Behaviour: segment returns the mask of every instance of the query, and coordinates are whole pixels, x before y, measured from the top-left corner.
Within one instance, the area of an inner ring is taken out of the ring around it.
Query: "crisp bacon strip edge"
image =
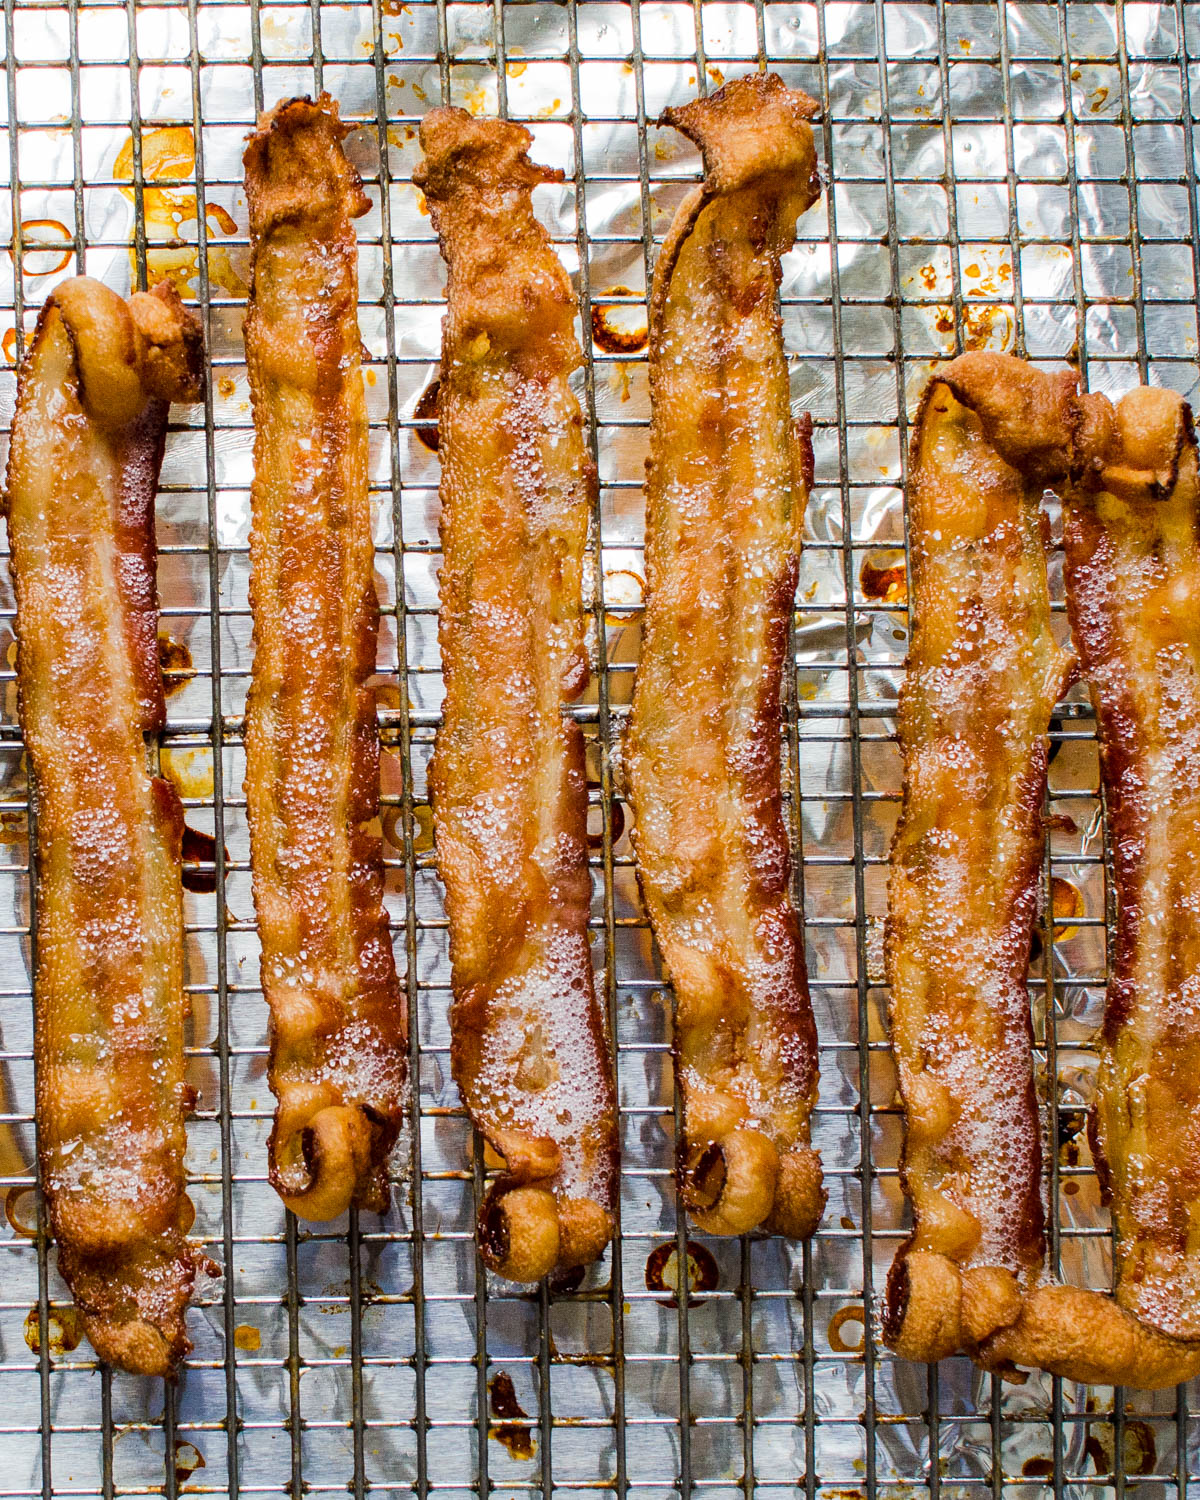
[[[255,429],[250,552],[255,656],[246,712],[246,786],[254,893],[262,946],[262,983],[271,1014],[270,1081],[278,1102],[269,1148],[271,1180],[290,1210],[313,1221],[333,1219],[351,1205],[382,1212],[390,1198],[386,1166],[404,1116],[408,1024],[385,912],[381,840],[369,828],[379,808],[379,742],[373,689],[379,616],[367,475],[367,430],[357,311],[357,243],[352,220],[369,208],[358,175],[345,157],[336,105],[326,95],[286,101],[262,117],[244,153],[254,275],[244,332]]]
[[[617,1162],[616,1107],[604,1016],[596,997],[587,928],[592,885],[587,863],[587,795],[582,732],[562,711],[587,683],[581,568],[597,479],[568,377],[583,361],[574,330],[576,306],[570,283],[532,207],[532,188],[562,176],[530,162],[525,128],[447,108],[433,111],[420,126],[425,158],[414,178],[425,193],[449,273],[439,400],[443,561],[439,629],[446,697],[430,776],[439,869],[445,884],[452,969],[452,1067],[472,1119],[505,1167],[481,1205],[477,1241],[486,1264],[507,1277],[526,1282],[597,1258],[612,1234]]]
[[[1031,1179],[1023,1198],[972,1197],[981,1138],[1041,1155],[1037,1115],[979,1094],[984,1075],[964,1065],[948,1077],[929,1064],[944,1060],[947,1028],[961,1036],[978,1036],[980,1021],[958,1013],[964,992],[979,997],[980,969],[992,956],[969,934],[940,929],[925,934],[938,949],[920,943],[922,881],[955,840],[977,839],[982,826],[989,847],[978,859],[1001,852],[1012,831],[988,809],[1033,809],[1034,798],[998,795],[985,766],[981,775],[963,776],[971,741],[968,731],[984,710],[977,680],[968,679],[955,702],[954,675],[974,651],[967,630],[984,632],[987,660],[976,660],[976,671],[994,666],[995,652],[1013,651],[1025,662],[1046,636],[1042,607],[1028,611],[1030,581],[1016,589],[998,565],[1004,528],[993,528],[991,565],[976,567],[974,607],[922,592],[921,549],[945,538],[945,526],[979,533],[979,511],[993,493],[1024,488],[1027,507],[1045,484],[1092,483],[1091,475],[1108,468],[1113,422],[1105,398],[1079,397],[1072,376],[1047,376],[1008,356],[968,354],[936,372],[917,419],[910,495],[916,620],[912,647],[918,673],[928,672],[926,704],[909,690],[901,725],[906,750],[905,810],[893,853],[888,958],[894,1040],[907,1118],[906,1188],[920,1203],[912,1238],[901,1248],[889,1278],[884,1337],[900,1354],[930,1361],[963,1348],[983,1366],[1012,1376],[1019,1366],[1035,1366],[1080,1382],[1161,1388],[1200,1372],[1200,1348],[1164,1335],[1111,1298],[1090,1290],[1043,1283],[1044,1231],[1040,1201],[1031,1213]],[[994,908],[1010,915],[1009,933],[996,950],[1006,964],[1006,986],[1022,990],[1035,903],[1026,891],[1041,851],[1040,817],[1018,837],[1016,853],[1025,855],[1007,866],[1014,873]],[[1027,1022],[1011,1007],[994,1060],[1016,1076],[1028,1071]],[[1066,683],[1068,664],[1046,651],[1038,718]],[[961,431],[931,447],[928,425],[935,404],[950,412]],[[1044,787],[1044,744],[1027,741],[1025,777]],[[937,500],[942,539],[923,536],[922,499]],[[998,606],[988,618],[979,611],[979,582],[989,583]],[[918,747],[938,744],[929,727],[940,723],[947,737],[924,765]],[[930,1030],[928,998],[932,994],[947,1025]],[[1044,564],[1031,569],[1039,601],[1044,590]],[[935,633],[934,649],[922,638],[922,610]],[[979,1246],[999,1244],[1004,1254],[978,1258]],[[956,1149],[938,1162],[933,1153],[949,1139]],[[924,475],[921,461],[940,460]],[[1028,550],[1031,522],[1021,527]],[[924,864],[915,855],[925,839]]]
[[[194,1213],[186,1192],[184,1120],[195,1098],[185,1079],[181,840],[184,816],[173,786],[148,771],[145,739],[164,728],[165,704],[158,661],[154,504],[170,400],[196,401],[202,382],[201,328],[166,284],[125,301],[101,283],[82,277],[65,282],[47,299],[21,370],[7,477],[7,518],[16,596],[20,708],[37,817],[35,1022],[36,1098],[41,1177],[64,1276],[98,1356],[135,1374],[169,1375],[190,1349],[184,1319],[196,1272],[217,1269],[185,1238]]]
[[[625,760],[635,820],[634,842],[641,893],[675,994],[675,1078],[683,1103],[683,1136],[677,1146],[680,1193],[699,1227],[715,1234],[739,1234],[760,1226],[796,1238],[812,1233],[825,1203],[819,1156],[811,1147],[809,1120],[817,1089],[817,1054],[800,917],[791,900],[791,854],[782,812],[780,738],[782,681],[812,461],[808,419],[793,420],[778,302],[781,257],[793,244],[796,220],[819,196],[812,129],[813,102],[772,75],[757,74],[663,116],[701,148],[706,177],[679,207],[655,268],[650,317],[651,455],[647,479],[646,612]]]

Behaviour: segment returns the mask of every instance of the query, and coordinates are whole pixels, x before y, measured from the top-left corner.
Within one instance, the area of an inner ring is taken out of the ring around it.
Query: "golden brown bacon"
[[[1054,382],[1017,361],[967,357],[940,369],[921,402],[912,442],[908,495],[913,633],[898,713],[905,768],[903,809],[893,845],[886,944],[892,1040],[907,1117],[903,1183],[913,1203],[914,1231],[891,1270],[886,1335],[901,1354],[934,1360],[993,1331],[997,1298],[1018,1299],[1040,1279],[1044,1255],[1040,1130],[1033,1080],[1031,1016],[1026,978],[1041,866],[1049,716],[1073,672],[1073,658],[1053,640],[1039,506],[1045,480],[1065,470],[1070,455],[1053,438],[1070,430],[1055,408],[1071,400],[1071,377]],[[998,393],[1029,410],[1032,435],[1047,427],[1050,437],[1011,464],[1002,456],[979,408]]]
[[[270,1178],[289,1208],[306,1219],[328,1220],[354,1204],[381,1212],[388,1202],[387,1161],[403,1118],[407,1023],[384,910],[381,842],[366,826],[378,815],[379,745],[372,688],[379,616],[367,480],[367,430],[357,317],[357,248],[353,220],[369,206],[359,179],[343,153],[336,104],[326,97],[286,101],[262,117],[245,153],[254,278],[244,333],[255,426],[251,546],[255,657],[246,719],[247,793],[254,891],[262,946],[262,980],[271,1015],[271,1085],[279,1101],[270,1143]]]
[[[184,1238],[194,1215],[186,1190],[184,1119],[194,1100],[184,1077],[183,927],[180,858],[183,813],[172,785],[148,772],[145,739],[165,726],[165,704],[158,662],[154,507],[169,401],[198,399],[202,367],[200,327],[166,284],[127,302],[97,281],[79,278],[63,283],[46,302],[20,375],[7,478],[8,527],[18,612],[20,706],[37,816],[36,1102],[41,1172],[62,1270],[99,1356],[134,1373],[168,1375],[190,1347],[183,1321],[195,1274],[208,1263]]]
[[[440,871],[446,887],[453,980],[452,1065],[473,1120],[506,1165],[481,1207],[478,1243],[489,1266],[522,1281],[597,1258],[611,1235],[617,1154],[615,1102],[602,1013],[596,999],[586,926],[591,890],[586,854],[586,789],[582,732],[562,711],[588,680],[581,584],[583,554],[596,480],[567,376],[581,364],[571,286],[532,208],[532,187],[562,177],[528,160],[529,132],[501,120],[476,120],[460,109],[437,109],[421,123],[424,161],[414,178],[426,194],[449,273],[439,404],[443,554],[440,630],[446,701],[430,774]]]
[[[1043,1283],[1045,1246],[1040,1126],[1034,1093],[1026,974],[1042,852],[1048,719],[1075,666],[1051,635],[1040,499],[1044,486],[1093,469],[1106,432],[1103,398],[1079,398],[1071,375],[1045,375],[1008,356],[971,354],[938,370],[920,407],[913,437],[908,497],[914,627],[898,725],[905,761],[903,810],[893,847],[886,947],[892,1030],[907,1126],[903,1181],[914,1208],[914,1227],[889,1274],[884,1333],[892,1347],[910,1358],[933,1360],[963,1348],[988,1369],[1033,1365],[1082,1381],[1159,1387],[1200,1371],[1200,1353],[1156,1332],[1099,1293]]]
[[[658,260],[650,305],[651,455],[647,481],[646,614],[626,755],[641,892],[674,989],[676,1081],[682,1095],[684,1139],[677,1145],[681,1193],[699,1226],[712,1233],[735,1234],[762,1227],[805,1237],[816,1227],[824,1202],[819,1158],[809,1145],[809,1117],[817,1089],[816,1041],[799,919],[790,899],[791,862],[781,800],[781,683],[811,469],[808,423],[793,421],[777,300],[781,256],[793,243],[796,219],[818,196],[810,101],[770,74],[744,78],[663,117],[701,147],[706,176],[679,208]]]
[[[1124,396],[1113,415],[1106,401],[1100,409],[1106,440],[1086,479],[1067,496],[1064,533],[1070,619],[1096,705],[1118,914],[1093,1120],[1097,1162],[1111,1190],[1116,1237],[1116,1297],[1123,1307],[1167,1336],[1200,1340],[1200,506],[1196,441],[1188,407],[1173,391],[1141,389]]]

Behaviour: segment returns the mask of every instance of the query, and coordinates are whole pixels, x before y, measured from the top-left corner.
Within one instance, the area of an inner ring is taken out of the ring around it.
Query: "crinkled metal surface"
[[[175,1389],[97,1371],[37,1230],[32,1103],[27,786],[15,715],[10,586],[3,582],[0,1011],[4,1112],[0,1119],[0,1488],[5,1494],[464,1490],[726,1494],[760,1487],[807,1495],[1072,1493],[1137,1482],[1141,1496],[1180,1494],[1200,1466],[1194,1391],[1124,1399],[1039,1379],[1006,1389],[956,1359],[932,1374],[883,1350],[872,1308],[905,1221],[896,1173],[901,1128],[885,1041],[881,929],[899,773],[892,718],[906,638],[902,484],[906,421],[932,362],[963,348],[1013,349],[1052,363],[1077,357],[1092,388],[1116,394],[1145,377],[1190,393],[1196,381],[1194,130],[1200,69],[1200,5],[1177,3],[637,3],[105,4],[6,5],[0,211],[11,253],[0,282],[0,420],[11,418],[19,338],[57,278],[83,268],[121,289],[168,274],[203,310],[213,369],[207,404],[175,415],[159,504],[160,579],[171,723],[160,754],[197,831],[215,834],[224,890],[201,868],[186,899],[197,1113],[189,1129],[196,1230],[226,1276],[202,1288],[190,1325],[196,1348]],[[637,655],[646,420],[645,293],[656,243],[699,164],[683,138],[652,123],[663,109],[764,59],[819,100],[827,198],[805,216],[782,286],[795,409],[814,413],[817,472],[797,599],[787,757],[822,1055],[815,1142],[823,1151],[830,1205],[812,1246],[690,1240],[691,1305],[675,1297],[683,1232],[673,1192],[667,1010],[634,885],[618,741]],[[539,160],[564,167],[567,182],[536,195],[583,299],[589,363],[581,375],[603,477],[594,574],[605,669],[585,703],[595,838],[595,949],[617,1041],[624,1158],[619,1241],[577,1288],[524,1295],[482,1273],[471,1235],[482,1174],[448,1069],[446,936],[424,782],[441,691],[436,640],[437,462],[421,397],[436,375],[443,273],[425,206],[411,184],[420,114],[443,99],[528,120]],[[337,96],[374,206],[358,225],[380,593],[386,603],[379,658],[389,908],[415,1020],[412,1126],[396,1155],[392,1212],[311,1230],[288,1223],[264,1176],[271,1111],[244,808],[241,721],[250,651],[246,550],[251,439],[240,327],[249,264],[239,155],[257,107],[322,86]],[[1107,1287],[1111,1246],[1083,1131],[1104,977],[1104,872],[1090,712],[1078,689],[1055,722],[1047,908],[1031,978],[1050,1151],[1054,1258],[1067,1278]]]

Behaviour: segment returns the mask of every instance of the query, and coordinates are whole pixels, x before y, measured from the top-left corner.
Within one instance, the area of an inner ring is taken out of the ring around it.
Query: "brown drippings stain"
[[[523,1461],[533,1458],[536,1446],[528,1415],[519,1404],[512,1379],[506,1371],[499,1371],[488,1383],[491,1417],[500,1419],[498,1423],[489,1425],[489,1436],[505,1447],[514,1460]]]
[[[1071,835],[1079,833],[1079,825],[1071,815],[1059,811],[1048,815],[1045,819],[1045,825],[1048,831],[1061,832]]]
[[[160,753],[161,774],[171,780],[182,798],[204,800],[214,794],[214,774],[212,749],[206,746],[191,747],[164,747]]]
[[[865,598],[889,604],[904,604],[907,600],[906,562],[902,553],[894,554],[868,554],[863,560],[860,571],[860,586]]]
[[[84,1330],[82,1317],[73,1304],[52,1305],[48,1308],[47,1325],[50,1356],[56,1356],[66,1354],[76,1349],[82,1340]],[[41,1353],[39,1310],[35,1305],[26,1315],[23,1332],[25,1341],[30,1350],[36,1355]]]
[[[965,303],[962,312],[963,349],[967,352],[991,348],[1007,348],[1011,341],[1013,330],[1013,316],[1010,309],[1000,304],[986,303]],[[935,310],[934,328],[943,335],[953,335],[956,325],[954,310],[950,305],[939,305]],[[968,273],[978,273],[978,266],[971,266]]]
[[[160,632],[158,636],[158,656],[160,669],[163,674],[165,695],[169,697],[182,690],[195,674],[192,656],[187,645],[176,640],[168,634]]]
[[[182,840],[182,883],[184,888],[195,893],[206,894],[214,893],[217,889],[216,852],[216,841],[214,836],[185,824]],[[228,861],[228,849],[224,855]]]
[[[433,848],[434,840],[432,808],[426,802],[413,805],[413,853],[423,853]],[[403,851],[404,843],[402,808],[394,806],[386,806],[381,811],[381,823],[384,836],[389,844],[398,851]]]
[[[1147,1423],[1140,1419],[1126,1419],[1124,1430],[1121,1470],[1126,1475],[1145,1475],[1154,1472],[1157,1459],[1156,1443],[1153,1431]],[[1091,1459],[1098,1475],[1114,1474],[1115,1441],[1112,1423],[1090,1424],[1084,1446],[1085,1456]]]
[[[590,806],[587,840],[590,849],[600,849],[604,843],[603,822],[603,809],[598,806]],[[614,846],[623,834],[625,826],[625,816],[621,802],[614,798],[611,804],[611,841]],[[592,826],[593,814],[598,821],[596,828]]]
[[[197,1470],[206,1466],[206,1460],[192,1442],[177,1438],[175,1442],[175,1452],[174,1456],[175,1478],[177,1486],[183,1486]]]
[[[1042,1456],[1034,1456],[1025,1460],[1022,1465],[1022,1476],[1032,1478],[1052,1478],[1054,1471],[1053,1460]]]
[[[919,268],[919,274],[927,290],[931,292],[935,290],[939,278],[937,269],[932,265],[928,264]]]
[[[23,811],[8,810],[0,812],[0,845],[8,845],[13,846],[21,844],[25,839],[27,831],[27,822],[26,815]]]
[[[579,1289],[584,1279],[586,1267],[582,1266],[574,1266],[562,1270],[556,1269],[550,1274],[549,1283],[549,1292],[555,1296],[564,1296],[572,1294]]]
[[[19,338],[22,351],[25,342],[23,335],[19,335],[17,329],[13,327],[6,330],[0,342],[0,347],[7,362],[11,364],[17,364],[20,357],[18,346]]]
[[[1089,112],[1098,113],[1103,109],[1108,99],[1110,91],[1107,86],[1098,86],[1094,91],[1089,102]]]
[[[219,228],[227,235],[232,236],[236,234],[238,226],[232,216],[221,204],[209,203],[206,207],[206,216],[215,220]]]
[[[647,1289],[653,1292],[670,1292],[670,1296],[660,1299],[660,1305],[670,1308],[678,1308],[679,1277],[677,1267],[677,1245],[673,1242],[666,1242],[654,1248],[646,1261],[645,1282]],[[719,1276],[717,1264],[713,1256],[704,1246],[688,1240],[687,1251],[688,1307],[698,1306],[703,1299],[695,1294],[713,1291],[718,1286]]]
[[[384,15],[395,17],[407,12],[410,6],[401,0],[382,0],[381,8]]]
[[[252,1353],[258,1352],[261,1347],[261,1332],[255,1325],[247,1324],[238,1324],[234,1332],[234,1341],[237,1348],[243,1352]]]
[[[436,453],[439,448],[439,430],[437,421],[440,380],[436,377],[421,395],[414,410],[414,418],[418,424],[415,429],[419,439],[429,450]]]
[[[64,269],[70,261],[72,254],[72,236],[68,227],[58,219],[30,219],[21,222],[22,251],[21,258],[22,275],[33,277],[53,275]],[[28,264],[30,257],[46,258],[49,263],[32,265]],[[44,242],[31,246],[25,243],[26,239]]]
[[[225,400],[231,399],[236,390],[236,381],[233,377],[227,376],[223,376],[218,379],[217,386],[218,393],[221,398]]]
[[[5,1212],[9,1223],[16,1234],[29,1239],[36,1239],[38,1231],[37,1224],[37,1188],[31,1184],[10,1187],[5,1196]]]
[[[1055,876],[1051,882],[1051,899],[1054,924],[1054,938],[1056,942],[1064,942],[1077,935],[1079,927],[1071,924],[1084,915],[1084,899],[1078,888],[1068,880]]]
[[[622,305],[607,305],[599,301],[591,308],[591,327],[593,343],[607,353],[634,353],[644,348],[648,340],[648,326],[643,320],[638,326],[628,327],[619,322],[610,321],[611,317],[637,316],[641,309]],[[613,286],[606,291],[605,296],[639,296],[632,289],[625,286]]]
[[[849,1304],[838,1310],[830,1321],[828,1329],[828,1341],[832,1349],[840,1353],[861,1353],[865,1347],[866,1325],[864,1308],[862,1304]],[[844,1337],[842,1331],[846,1324],[856,1324],[860,1330],[856,1342]]]

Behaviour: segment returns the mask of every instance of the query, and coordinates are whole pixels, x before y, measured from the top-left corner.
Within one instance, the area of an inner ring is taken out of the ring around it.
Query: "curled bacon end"
[[[443,563],[439,628],[446,698],[430,777],[438,855],[450,926],[452,1067],[472,1119],[505,1166],[481,1205],[477,1237],[483,1261],[503,1276],[524,1282],[598,1258],[612,1235],[617,1160],[616,1107],[603,1013],[597,1001],[588,941],[587,798],[582,731],[562,710],[587,682],[581,568],[596,480],[568,376],[583,362],[574,330],[576,306],[570,283],[532,207],[532,187],[562,176],[529,160],[530,134],[518,125],[443,107],[426,116],[420,132],[425,157],[414,178],[424,190],[449,273],[439,400]]]
[[[47,300],[21,370],[8,469],[7,516],[17,611],[19,701],[37,817],[36,1102],[42,1180],[63,1272],[98,1356],[136,1374],[169,1375],[190,1349],[184,1318],[196,1273],[213,1267],[185,1238],[194,1213],[186,1192],[184,1119],[194,1099],[185,1079],[181,842],[184,816],[173,786],[148,772],[144,737],[162,729],[166,711],[158,662],[154,503],[170,400],[194,401],[202,386],[200,326],[167,284],[125,301],[104,285],[83,277],[63,282]]]
[[[403,1119],[408,1025],[384,908],[381,839],[367,830],[379,807],[379,744],[373,689],[379,616],[367,476],[367,429],[357,312],[357,241],[352,221],[369,207],[358,175],[345,157],[336,104],[324,97],[286,101],[262,117],[244,153],[253,261],[250,303],[244,330],[255,430],[255,472],[250,540],[255,657],[246,713],[246,786],[254,892],[262,946],[262,980],[271,1015],[270,1082],[279,1102],[270,1142],[270,1179],[290,1210],[313,1221],[331,1220],[352,1205],[383,1212],[388,1202],[387,1162]]]
[[[740,1234],[759,1227],[798,1238],[813,1232],[825,1204],[819,1157],[809,1144],[809,1119],[817,1088],[817,1053],[800,920],[790,898],[791,858],[782,809],[780,749],[782,677],[811,469],[810,423],[793,419],[777,296],[781,257],[794,241],[796,219],[819,196],[809,99],[768,74],[739,80],[664,116],[701,148],[706,178],[680,206],[658,260],[650,301],[651,457],[647,478],[646,613],[626,754],[640,890],[675,993],[675,1062],[684,1118],[677,1156],[680,1194],[698,1226],[714,1234]]]
[[[905,1357],[933,1361],[961,1349],[1006,1376],[1029,1364],[1075,1380],[1155,1388],[1200,1372],[1200,1347],[1172,1337],[1162,1290],[1138,1304],[1147,1266],[1179,1270],[1180,1243],[1167,1221],[1145,1230],[1165,1196],[1196,1202],[1190,1166],[1198,1051],[1189,1027],[1173,1030],[1168,967],[1149,964],[1137,930],[1149,898],[1139,885],[1146,818],[1118,809],[1111,826],[1125,923],[1107,1017],[1097,1112],[1114,1182],[1136,1169],[1140,1186],[1114,1193],[1118,1243],[1118,1298],[1042,1282],[1045,1247],[1040,1128],[1034,1091],[1026,975],[1042,853],[1048,719],[1076,666],[1051,635],[1040,497],[1049,482],[1065,491],[1071,622],[1101,707],[1102,758],[1110,797],[1132,792],[1121,780],[1124,755],[1139,757],[1137,712],[1116,705],[1112,682],[1101,668],[1126,612],[1139,622],[1149,617],[1136,595],[1139,578],[1170,617],[1171,580],[1150,584],[1143,557],[1114,570],[1097,527],[1129,503],[1168,504],[1153,519],[1196,548],[1196,461],[1190,425],[1162,393],[1135,393],[1115,415],[1104,397],[1080,396],[1073,375],[1046,375],[1011,357],[970,353],[937,371],[922,401],[914,432],[908,493],[913,631],[898,724],[905,762],[902,816],[893,846],[886,945],[893,1044],[907,1121],[902,1181],[913,1205],[914,1229],[889,1272],[884,1339]],[[1150,1096],[1157,1107],[1153,1148],[1135,1160],[1128,1102]],[[1166,628],[1178,637],[1165,655],[1194,682],[1195,662],[1177,645],[1181,629],[1194,629],[1195,609],[1185,608]],[[1175,810],[1181,828],[1164,839],[1167,865],[1186,848],[1194,824]],[[1144,1007],[1133,1028],[1129,958],[1136,951]],[[1141,515],[1136,544],[1155,550],[1148,510]],[[1140,687],[1154,676],[1153,651],[1142,642]],[[1161,921],[1186,923],[1166,898]],[[1158,446],[1148,438],[1155,423],[1171,440]],[[1194,889],[1190,865],[1179,859],[1187,891]],[[1159,1029],[1138,1043],[1149,1013]],[[1179,794],[1195,796],[1190,777]]]

